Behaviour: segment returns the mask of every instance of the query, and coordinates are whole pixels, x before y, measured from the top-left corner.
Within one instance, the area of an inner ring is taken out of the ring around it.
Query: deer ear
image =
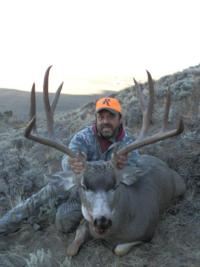
[[[118,170],[117,173],[118,178],[120,181],[122,183],[128,186],[130,186],[136,183],[140,178],[142,174],[140,169],[136,167],[130,166],[132,167],[128,166],[127,166],[122,169],[123,170]]]

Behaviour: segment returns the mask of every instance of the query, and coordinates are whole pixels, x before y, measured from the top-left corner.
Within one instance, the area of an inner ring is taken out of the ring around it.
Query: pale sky
[[[145,69],[149,70],[156,79],[162,76],[176,72],[200,63],[200,0],[194,0],[0,0],[0,32],[1,36],[0,51],[0,88],[9,88],[30,91],[33,82],[36,82],[36,90],[41,92],[44,72],[49,65],[53,65],[50,74],[50,91],[55,91],[60,83],[64,81],[63,92],[74,94],[97,93],[98,90],[118,90],[131,85],[133,76],[139,81],[146,79]]]

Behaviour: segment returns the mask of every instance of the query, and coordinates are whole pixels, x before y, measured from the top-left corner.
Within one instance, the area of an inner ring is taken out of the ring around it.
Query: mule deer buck
[[[163,124],[163,130],[149,137],[146,136],[152,116],[154,97],[154,88],[152,79],[150,73],[147,71],[150,95],[148,103],[145,103],[141,86],[135,80],[143,115],[143,120],[142,127],[138,140],[129,145],[118,150],[113,156],[112,160],[99,165],[91,164],[91,162],[86,162],[86,169],[82,174],[74,175],[74,182],[78,187],[81,199],[82,213],[85,220],[79,226],[76,233],[75,238],[67,250],[67,254],[72,256],[77,254],[80,248],[85,241],[92,237],[104,240],[113,250],[116,255],[124,255],[129,252],[133,246],[152,239],[161,214],[174,198],[181,196],[185,191],[185,186],[184,182],[177,172],[171,169],[162,161],[154,156],[146,155],[141,155],[135,168],[128,166],[120,170],[116,168],[115,163],[116,157],[121,154],[127,154],[134,150],[142,147],[180,134],[184,128],[182,120],[180,120],[177,128],[172,130],[166,130],[170,103],[170,93],[168,92],[165,108]],[[52,147],[65,153],[71,157],[76,157],[75,153],[65,146],[53,140],[41,137],[31,133],[35,123],[35,114],[24,132],[26,137],[42,144]]]

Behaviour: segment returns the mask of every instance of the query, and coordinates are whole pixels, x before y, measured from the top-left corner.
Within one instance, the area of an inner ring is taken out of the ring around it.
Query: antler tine
[[[54,98],[52,102],[52,104],[50,104],[49,97],[49,73],[52,66],[52,65],[48,67],[44,76],[43,91],[43,95],[45,110],[47,122],[47,130],[50,137],[53,138],[54,136],[54,114],[62,88],[63,84],[63,81],[60,85],[57,90]]]
[[[170,109],[171,101],[171,92],[169,88],[168,89],[166,92],[165,103],[165,107],[163,119],[163,126],[161,131],[164,131],[162,132],[166,131],[168,124],[169,113]]]
[[[76,154],[71,150],[67,147],[62,144],[56,142],[50,139],[41,137],[39,136],[32,135],[31,132],[34,126],[36,119],[35,115],[28,124],[25,130],[24,135],[27,138],[44,145],[49,146],[58,150],[70,156],[71,157],[76,157]]]
[[[24,135],[25,137],[30,139],[30,134],[33,128],[36,121],[36,117],[34,115],[31,120],[29,122],[26,128],[25,127]]]
[[[154,105],[154,95],[155,93],[153,80],[151,75],[149,71],[146,70],[148,78],[149,94],[148,109],[149,120],[149,124],[151,123],[153,111]]]
[[[63,85],[63,81],[58,88],[55,95],[54,99],[51,105],[52,113],[54,114],[56,108],[59,98]]]
[[[154,89],[153,80],[151,76],[150,72],[147,71],[148,80],[149,96],[148,103],[145,103],[144,96],[142,89],[142,86],[138,84],[136,80],[134,79],[135,84],[139,100],[141,110],[143,115],[142,118],[142,125],[141,130],[139,134],[137,139],[139,140],[144,138],[145,134],[146,135],[152,120],[153,109],[154,105]]]
[[[142,113],[145,111],[145,104],[144,95],[142,91],[143,89],[140,83],[139,85],[138,82],[133,78],[135,85],[135,86],[137,93],[140,105],[140,106]]]
[[[50,137],[52,137],[54,136],[53,125],[54,124],[52,111],[51,108],[49,100],[49,94],[48,90],[49,90],[48,86],[49,82],[49,73],[52,66],[52,65],[48,67],[44,76],[43,89],[43,97],[45,110],[47,122],[47,130]]]
[[[33,83],[31,91],[31,95],[30,108],[30,112],[29,116],[30,114],[30,119],[34,117],[35,115],[36,117],[36,104],[35,89],[35,83]],[[33,126],[33,132],[36,132],[36,121],[35,124]]]
[[[134,150],[150,144],[156,143],[157,142],[171,137],[176,136],[182,133],[184,129],[184,124],[182,118],[179,121],[177,128],[173,130],[171,130],[167,132],[161,133],[157,133],[154,135],[146,138],[140,141],[136,141],[127,146],[123,148],[118,151],[117,150],[117,154],[121,155],[122,154],[127,154]]]

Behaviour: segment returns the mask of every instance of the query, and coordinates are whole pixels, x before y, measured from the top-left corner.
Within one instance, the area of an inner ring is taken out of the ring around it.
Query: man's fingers
[[[117,155],[116,159],[116,163],[118,164],[116,164],[118,169],[121,169],[127,164],[128,156],[123,154],[124,155]]]
[[[127,162],[127,157],[119,157],[117,160],[118,163],[122,163]]]
[[[80,173],[84,171],[86,163],[86,156],[83,154],[79,154],[74,158],[69,158],[68,161],[71,168],[75,173]]]
[[[81,162],[79,163],[75,163],[70,165],[73,166],[75,168],[83,168],[85,165]]]

